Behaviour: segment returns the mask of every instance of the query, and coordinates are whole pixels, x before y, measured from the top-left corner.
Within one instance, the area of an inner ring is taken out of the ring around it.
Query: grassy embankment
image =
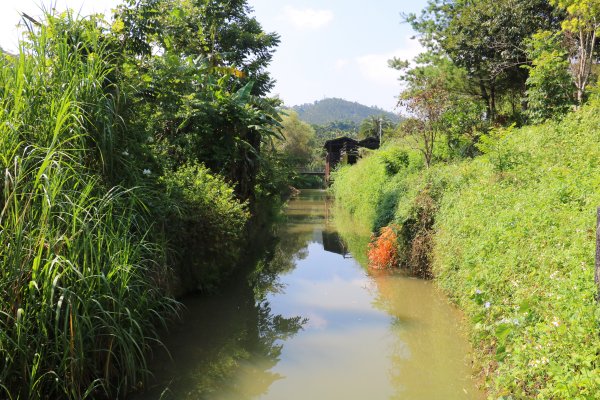
[[[389,224],[398,224],[401,266],[426,275],[430,270],[438,284],[465,312],[475,353],[476,367],[481,373],[491,398],[514,399],[600,399],[599,334],[600,313],[595,299],[594,254],[596,207],[600,206],[600,118],[597,105],[590,105],[558,122],[503,131],[485,139],[481,145],[485,154],[474,159],[455,163],[439,163],[426,170],[417,155],[397,145],[391,145],[362,160],[355,166],[342,168],[335,177],[334,191],[338,205],[350,213],[358,223],[373,230]]]
[[[115,82],[115,54],[110,51],[109,42],[93,20],[74,20],[49,17],[42,28],[30,35],[17,56],[2,55],[0,67],[0,171],[0,353],[0,399],[117,398],[137,387],[148,377],[146,358],[150,347],[157,344],[157,328],[175,312],[176,304],[168,295],[173,273],[168,260],[188,260],[185,256],[221,254],[230,262],[236,254],[224,250],[241,237],[248,214],[245,205],[237,201],[229,184],[200,165],[185,166],[174,173],[162,176],[128,154],[127,149],[148,147],[147,133],[138,137],[124,127],[118,110],[123,105]],[[180,278],[196,282],[207,275],[213,283],[217,263],[205,258],[203,262],[213,269],[193,271],[179,267]],[[126,177],[130,185],[113,184],[115,177]],[[173,242],[167,235],[175,229],[180,232]],[[206,242],[206,237],[223,242]]]

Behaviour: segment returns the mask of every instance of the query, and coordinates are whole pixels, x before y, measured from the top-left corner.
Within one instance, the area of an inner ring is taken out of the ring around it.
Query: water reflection
[[[269,238],[273,244],[257,251],[260,257],[246,259],[247,279],[235,279],[218,294],[208,297],[191,297],[184,299],[185,309],[181,320],[169,333],[165,341],[167,351],[158,349],[150,366],[157,379],[145,391],[134,399],[255,399],[266,393],[273,383],[285,377],[279,373],[270,371],[280,360],[283,343],[301,330],[308,320],[300,316],[285,317],[272,311],[267,294],[280,292],[284,289],[278,281],[278,276],[294,268],[294,257],[306,243],[306,232],[297,232],[297,234]]]
[[[335,226],[323,191],[309,191],[292,201],[286,211],[286,220],[277,234],[277,243],[264,253],[247,280],[237,280],[219,296],[185,301],[188,309],[185,321],[171,335],[167,344],[174,359],[159,358],[156,384],[144,399],[158,399],[165,387],[170,387],[164,398],[225,400],[244,399],[302,400],[359,399],[475,399],[481,397],[474,387],[466,360],[469,348],[460,333],[456,312],[430,283],[387,272],[372,273],[361,267],[369,237],[369,232],[360,232],[350,223],[338,235],[336,227],[345,225],[336,218]]]
[[[388,376],[395,393],[389,396],[390,399],[432,399],[436,398],[453,399],[478,399],[483,397],[474,384],[469,367],[469,346],[461,331],[459,312],[449,304],[447,300],[431,282],[412,278],[398,271],[365,270],[370,282],[368,289],[372,297],[371,305],[376,309],[381,310],[390,316],[388,349],[389,361]],[[350,251],[366,266],[366,249],[371,237],[368,232],[357,230],[347,215],[339,211],[336,215],[336,223],[343,239],[347,241]]]
[[[345,258],[347,257],[349,258],[351,257],[348,250],[347,246],[343,240],[337,232],[329,232],[325,231],[322,232],[323,244],[323,248],[325,251],[335,253],[341,255]]]

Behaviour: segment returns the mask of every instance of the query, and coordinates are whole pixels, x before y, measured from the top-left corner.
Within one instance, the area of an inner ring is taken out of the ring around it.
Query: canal
[[[182,322],[171,330],[165,342],[170,354],[157,349],[155,360],[150,366],[156,376],[144,393],[136,399],[204,399],[217,400],[264,399],[291,400],[374,399],[480,399],[484,396],[476,389],[469,364],[469,346],[460,329],[460,316],[431,282],[410,278],[395,272],[370,272],[358,263],[336,230],[324,191],[305,191],[290,201],[274,247],[258,262],[256,270],[248,279],[236,279],[217,296],[186,299]]]

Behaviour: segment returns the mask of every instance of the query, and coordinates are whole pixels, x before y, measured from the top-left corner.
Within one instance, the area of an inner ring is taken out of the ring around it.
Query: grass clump
[[[473,324],[473,340],[482,351],[479,355],[493,393],[510,398],[594,398],[599,391],[598,356],[600,350],[598,306],[594,299],[596,289],[593,281],[595,208],[600,204],[600,170],[598,166],[600,134],[596,104],[568,117],[561,124],[551,123],[510,132],[496,140],[496,148],[470,165],[478,171],[469,182],[446,192],[437,215],[434,271],[441,286],[448,291],[467,312]],[[509,154],[514,155],[511,163],[505,162]]]

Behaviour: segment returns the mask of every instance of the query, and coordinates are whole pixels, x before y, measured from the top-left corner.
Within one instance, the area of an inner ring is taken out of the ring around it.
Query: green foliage
[[[415,73],[408,82],[406,89],[401,93],[399,102],[407,111],[411,117],[403,122],[400,128],[405,137],[414,142],[414,148],[418,149],[423,155],[427,166],[431,166],[436,145],[439,137],[446,128],[446,120],[444,116],[451,111],[452,104],[449,92],[446,88],[446,83],[442,69],[434,69],[442,73],[427,74]]]
[[[489,123],[482,117],[485,113],[485,107],[481,102],[473,101],[472,96],[456,96],[452,98],[452,103],[451,108],[443,115],[445,129],[444,132],[446,140],[446,145],[449,159],[457,159],[469,157],[473,157],[478,154],[477,149],[477,144],[481,136],[489,131]]]
[[[122,83],[125,101],[120,111],[127,133],[119,149],[123,157],[119,183],[133,185],[141,181],[152,189],[154,198],[152,212],[158,228],[153,233],[159,240],[169,240],[168,259],[178,272],[174,288],[177,293],[198,289],[212,289],[237,266],[243,226],[249,218],[238,209],[240,198],[253,213],[261,209],[257,201],[277,201],[287,187],[283,181],[289,179],[288,170],[284,169],[279,156],[270,154],[273,139],[280,138],[278,101],[261,97],[273,85],[265,69],[278,42],[277,34],[264,33],[244,0],[225,3],[168,0],[147,0],[139,2],[129,2],[117,8],[111,34],[120,47],[115,60],[116,79]],[[235,190],[235,196],[229,193],[229,186]]]
[[[125,111],[125,122],[134,135],[145,135],[151,142],[143,156],[154,168],[166,173],[189,163],[203,163],[214,172],[223,175],[234,184],[239,198],[248,199],[254,198],[256,181],[261,165],[261,147],[271,144],[272,139],[278,137],[279,117],[276,107],[280,102],[260,97],[273,85],[265,71],[278,40],[277,35],[264,33],[257,21],[247,14],[251,11],[244,0],[222,3],[216,2],[191,2],[175,0],[144,0],[132,9],[131,5],[118,7],[115,17],[124,27],[121,32],[117,31],[115,35],[127,52],[123,55],[120,80],[128,83],[129,106]],[[146,48],[156,49],[148,55]],[[137,8],[148,12],[135,12]]]
[[[388,146],[378,153],[385,167],[386,174],[390,176],[396,175],[403,169],[407,168],[410,162],[409,155],[408,151],[397,146]]]
[[[390,66],[403,72],[402,80],[406,82],[406,87],[400,96],[400,103],[412,117],[401,123],[396,136],[404,137],[413,142],[413,146],[421,151],[428,163],[432,162],[436,152],[446,152],[445,158],[461,158],[476,155],[475,145],[481,134],[487,130],[489,124],[485,119],[485,105],[477,97],[464,69],[456,66],[449,59],[427,51],[417,57],[417,64],[413,67],[395,58],[389,61]],[[440,150],[438,142],[445,136],[444,148]]]
[[[595,51],[597,38],[597,33],[600,28],[600,4],[594,0],[550,0],[550,3],[560,10],[566,12],[566,16],[561,25],[562,30],[568,36],[574,38],[570,42],[570,57],[572,60],[572,66],[571,71],[573,75],[575,85],[577,89],[576,94],[578,105],[581,105],[587,94],[589,81],[593,71],[593,65],[596,59],[596,55]]]
[[[382,138],[387,137],[390,131],[394,128],[394,124],[390,118],[384,115],[374,115],[364,119],[360,124],[359,131],[359,138],[363,139],[369,137],[377,137],[377,138],[381,135]]]
[[[312,125],[315,132],[315,138],[313,150],[313,161],[310,167],[312,169],[324,170],[325,166],[325,154],[324,145],[326,141],[341,137],[348,137],[358,139],[359,124],[351,121],[336,121],[321,125]]]
[[[342,166],[331,175],[335,183],[333,189],[337,205],[347,211],[357,223],[370,229],[374,230],[374,221],[386,179],[385,168],[378,158],[370,157],[359,160],[357,164],[358,168],[354,168],[349,165]]]
[[[127,0],[124,5],[117,8],[115,25],[122,26],[118,33],[127,32],[129,35],[123,35],[124,43],[133,53],[149,55],[158,48],[172,54],[181,54],[185,57],[202,57],[216,71],[233,73],[243,84],[253,81],[252,95],[263,96],[275,85],[266,70],[280,38],[276,33],[264,32],[259,22],[250,15],[251,9],[245,0],[234,0],[222,2],[173,0]]]
[[[396,258],[400,266],[414,275],[427,278],[431,276],[431,250],[433,246],[433,227],[440,197],[446,184],[446,177],[438,175],[440,167],[425,168],[422,155],[398,144],[390,144],[351,167],[346,167],[345,173],[336,177],[333,189],[338,207],[358,225],[375,232],[379,232],[381,228],[392,224],[397,227],[396,231],[398,237]],[[364,176],[369,175],[372,182],[377,182],[378,186],[365,184]],[[381,165],[385,168],[374,169],[373,165]]]
[[[147,1],[121,6],[110,29],[99,17],[75,19],[68,13],[58,17],[47,14],[40,25],[31,26],[18,57],[0,56],[0,101],[3,112],[0,116],[0,234],[0,397],[14,399],[66,398],[121,398],[148,378],[146,354],[157,341],[157,329],[176,313],[176,302],[166,295],[184,289],[212,287],[236,266],[249,215],[246,199],[280,195],[281,184],[269,188],[259,174],[276,173],[276,157],[261,157],[261,150],[279,135],[278,101],[259,97],[271,85],[264,69],[278,38],[264,33],[256,21],[243,13],[250,12],[244,1],[224,3]],[[175,42],[175,32],[205,23],[204,31],[182,39],[200,42]]]
[[[368,157],[361,159],[355,166],[344,166],[334,173],[334,184],[332,188],[336,201],[336,205],[343,209],[360,225],[374,232],[391,222],[395,215],[399,200],[408,188],[406,181],[407,177],[422,169],[424,165],[422,157],[414,150],[394,144],[389,144],[380,150],[373,153]]]
[[[286,115],[282,116],[281,127],[282,140],[276,140],[276,146],[285,158],[287,158],[291,165],[299,169],[307,169],[309,164],[312,162],[313,154],[312,150],[315,145],[315,131],[309,124],[300,120],[297,113],[293,111],[286,111]]]
[[[568,53],[563,47],[563,38],[561,34],[547,31],[542,31],[533,35],[527,43],[528,55],[532,61],[532,66],[528,66],[529,74],[527,81],[527,98],[528,108],[526,113],[532,123],[539,123],[551,118],[563,115],[572,109],[575,104],[573,96],[574,88],[572,77],[569,72],[569,64]]]
[[[452,294],[466,311],[473,323],[473,340],[488,351],[479,354],[485,365],[498,362],[496,370],[490,371],[489,384],[499,396],[512,394],[516,398],[593,398],[599,389],[597,375],[597,354],[600,344],[595,333],[599,320],[593,278],[594,211],[600,200],[597,191],[599,172],[595,161],[600,155],[596,150],[599,138],[597,108],[591,107],[568,117],[560,124],[549,123],[539,127],[522,129],[504,137],[501,144],[483,158],[462,168],[478,172],[445,193],[438,216],[435,258],[435,271],[441,285]],[[501,152],[522,154],[499,171],[492,160]]]
[[[480,0],[474,1],[452,0],[433,0],[418,18],[416,14],[407,15],[406,19],[421,36],[421,41],[430,50],[439,55],[447,56],[459,67],[464,68],[473,88],[486,106],[488,121],[501,121],[509,116],[513,121],[518,115],[500,116],[499,109],[502,100],[510,103],[512,114],[519,108],[520,96],[524,92],[527,72],[519,67],[528,61],[522,43],[540,29],[545,30],[557,28],[558,22],[553,9],[546,0],[529,0],[515,2],[511,0]]]
[[[515,165],[528,161],[526,153],[518,150],[507,148],[506,143],[515,132],[515,126],[513,125],[507,128],[500,128],[492,129],[487,135],[483,135],[477,146],[484,154],[487,154],[489,164],[493,167],[495,171],[502,173],[510,170]]]
[[[358,123],[350,121],[334,121],[326,124],[318,125],[314,124],[312,125],[315,131],[316,138],[318,145],[323,145],[325,141],[339,137],[344,136],[356,138],[358,137],[359,125]]]

